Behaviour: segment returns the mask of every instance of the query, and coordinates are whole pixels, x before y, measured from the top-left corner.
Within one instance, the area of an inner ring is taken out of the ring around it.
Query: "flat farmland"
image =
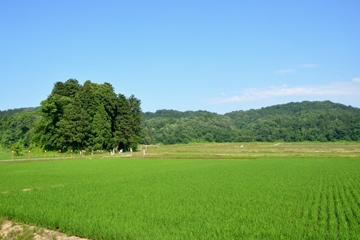
[[[146,146],[147,151],[144,157],[139,151],[131,156],[118,154],[114,157],[93,155],[77,158],[50,159],[31,161],[3,161],[0,165],[0,216],[16,221],[60,231],[72,235],[93,239],[353,239],[357,239],[360,234],[360,170],[359,143],[349,143],[313,144],[263,143],[202,144]]]

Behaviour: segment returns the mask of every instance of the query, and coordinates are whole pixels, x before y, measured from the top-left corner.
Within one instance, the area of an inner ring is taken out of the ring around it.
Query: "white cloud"
[[[275,74],[281,75],[290,74],[288,73],[293,73],[297,70],[295,69],[284,69],[286,70],[281,70],[275,71]],[[314,68],[318,67],[318,64],[308,63],[306,64],[300,64],[296,66],[299,68]]]
[[[356,78],[351,82],[340,82],[332,83],[325,85],[313,85],[299,86],[291,87],[286,85],[276,86],[271,86],[263,88],[251,88],[245,89],[238,95],[230,97],[224,98],[226,97],[215,98],[210,100],[210,103],[215,104],[233,103],[240,102],[245,102],[267,100],[272,100],[287,97],[304,97],[308,98],[313,97],[328,99],[334,97],[360,97],[360,85],[355,83],[360,82],[360,78]]]
[[[353,78],[352,81],[358,83],[360,83],[360,78]]]
[[[319,66],[316,64],[300,64],[299,67],[304,68],[315,68]]]
[[[284,70],[279,70],[275,72],[276,74],[281,75],[287,74],[295,72],[295,69],[288,69]]]

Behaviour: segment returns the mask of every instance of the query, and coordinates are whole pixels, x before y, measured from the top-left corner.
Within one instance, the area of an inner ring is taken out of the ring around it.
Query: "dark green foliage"
[[[22,109],[17,109],[5,111],[0,111],[0,145],[4,148],[10,148],[15,143],[19,143],[23,146],[28,147],[30,146],[31,134],[31,130],[34,122],[38,120],[39,118],[38,108],[26,108]]]
[[[151,118],[156,118],[160,117],[167,118],[174,118],[193,117],[197,117],[211,115],[217,116],[219,114],[209,112],[207,111],[200,111],[202,110],[196,111],[188,111],[182,112],[175,110],[168,110],[162,109],[164,110],[158,110],[154,113],[150,112],[147,112],[143,113],[144,118],[148,119]]]
[[[114,92],[113,88],[110,83],[99,84],[93,83],[89,80],[85,82],[83,86],[79,85],[76,80],[70,79],[63,84],[57,83],[48,99],[42,102],[40,107],[43,119],[39,124],[43,128],[36,132],[40,132],[44,137],[38,143],[42,146],[50,150],[55,150],[60,149],[64,150],[81,149],[94,150],[118,148],[119,145],[124,146],[131,146],[138,143],[141,135],[140,123],[141,121],[141,114],[140,101],[133,96],[128,99],[124,96],[118,98]],[[138,103],[136,112],[131,106],[132,102]],[[69,88],[73,90],[62,91]]]
[[[19,125],[15,118],[16,115],[10,115],[4,114],[3,120],[9,125],[2,128],[1,135],[1,144],[6,147],[18,141],[22,141],[23,146],[29,145],[31,139],[33,145],[48,150],[62,150],[62,151],[83,149],[92,150],[96,150],[117,148],[120,145],[124,147],[136,146],[141,137],[141,114],[140,101],[133,96],[118,98],[113,88],[109,83],[99,84],[92,83],[88,79],[82,87],[76,79],[70,79],[64,83],[60,82],[55,83],[52,91],[46,100],[41,102],[40,111],[29,114],[21,113],[22,120]],[[29,132],[29,135],[22,135],[18,131]],[[32,116],[37,119],[29,118]]]
[[[128,141],[129,147],[131,147],[136,150],[137,145],[141,139],[142,129],[141,125],[142,121],[141,101],[138,99],[133,96],[135,95],[131,95],[127,100],[129,105],[130,111],[130,125],[132,128],[132,134],[130,140]]]
[[[322,141],[320,142],[345,140],[352,141],[360,141],[360,109],[340,104],[333,103],[329,101],[319,102],[313,102],[305,101],[300,103],[291,103],[263,108],[258,110],[238,111],[233,112],[222,115],[203,111],[191,112],[193,111],[182,112],[171,110],[159,110],[154,113],[143,113],[144,123],[143,142],[171,144],[176,143],[201,142],[227,142],[276,141],[296,142],[305,141]]]
[[[112,147],[113,146],[111,141],[112,139],[111,123],[111,119],[109,117],[106,112],[103,104],[100,104],[96,113],[95,114],[91,127],[92,134],[94,135],[93,141],[92,145],[93,145],[95,149],[108,149]]]
[[[13,144],[17,142],[28,148],[31,144],[51,150],[90,149],[108,149],[115,148],[127,150],[130,146],[135,150],[137,143],[150,144],[162,143],[167,144],[198,142],[222,142],[283,141],[287,142],[318,141],[322,142],[333,141],[360,141],[360,109],[328,101],[320,102],[312,102],[290,103],[263,108],[256,110],[236,111],[221,115],[205,111],[190,111],[182,112],[174,110],[159,110],[154,113],[141,113],[140,100],[132,96],[128,98],[121,94],[116,95],[110,83],[97,84],[86,81],[83,86],[79,85],[76,80],[71,79],[63,83],[56,83],[52,92],[47,99],[42,102],[40,109],[19,109],[4,111],[0,111],[0,143],[2,147],[9,148]]]
[[[136,149],[137,145],[140,141],[142,132],[141,123],[142,123],[141,108],[140,106],[141,102],[132,95],[128,98],[121,94],[117,96],[118,107],[116,113],[113,130],[115,129],[114,135],[117,143],[118,143],[117,148],[126,150],[126,149],[130,148]]]
[[[76,93],[78,92],[81,87],[81,86],[76,79],[70,79],[65,82],[66,83],[59,82],[55,83],[51,95],[55,95],[55,94],[63,96],[66,96],[71,98],[75,97]]]
[[[185,143],[194,142],[203,142],[207,141],[212,142],[214,141],[219,142],[228,142],[235,141],[237,136],[237,130],[229,118],[218,115],[206,115],[204,116],[176,118],[166,118],[162,117],[146,119],[144,122],[144,130],[143,137],[149,139],[153,143],[161,142],[165,144]]]
[[[91,120],[89,116],[84,109],[75,102],[68,105],[65,111],[64,117],[56,124],[58,133],[57,137],[58,141],[58,144],[49,145],[45,145],[45,148],[50,149],[68,149],[66,148],[75,149],[83,149],[89,145],[90,145],[89,136],[91,129],[89,123]]]

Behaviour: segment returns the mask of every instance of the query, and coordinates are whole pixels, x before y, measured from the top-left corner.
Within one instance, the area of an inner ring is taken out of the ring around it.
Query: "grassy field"
[[[148,146],[145,157],[139,152],[130,157],[126,154],[118,154],[114,157],[88,156],[81,158],[50,158],[33,161],[1,161],[0,166],[0,216],[17,221],[61,231],[73,235],[95,239],[356,239],[360,237],[360,151],[358,143],[304,143],[300,144],[280,143],[230,143],[228,144],[199,144],[160,146]]]
[[[335,143],[318,143],[306,142],[304,143],[204,143],[186,144],[164,145],[155,145],[139,146],[139,151],[133,153],[133,157],[142,157],[142,149],[146,148],[146,158],[160,158],[213,159],[239,159],[248,158],[271,157],[354,157],[356,158],[360,156],[360,143],[353,142]],[[88,151],[85,156],[80,156],[78,152],[70,153],[68,152],[60,154],[56,152],[39,153],[39,151],[29,154],[27,150],[24,150],[21,156],[14,156],[14,161],[41,160],[83,158],[110,157],[110,153],[106,151],[99,153],[95,150],[93,155]],[[0,160],[12,160],[12,156],[11,151],[0,152]],[[125,153],[121,155],[117,153],[115,157],[128,157],[130,153]]]

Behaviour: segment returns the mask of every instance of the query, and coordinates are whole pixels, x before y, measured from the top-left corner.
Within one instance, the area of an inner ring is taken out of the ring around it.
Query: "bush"
[[[16,143],[12,145],[11,148],[14,152],[15,154],[15,156],[20,156],[24,155],[22,153],[23,149],[23,145],[19,143]]]

